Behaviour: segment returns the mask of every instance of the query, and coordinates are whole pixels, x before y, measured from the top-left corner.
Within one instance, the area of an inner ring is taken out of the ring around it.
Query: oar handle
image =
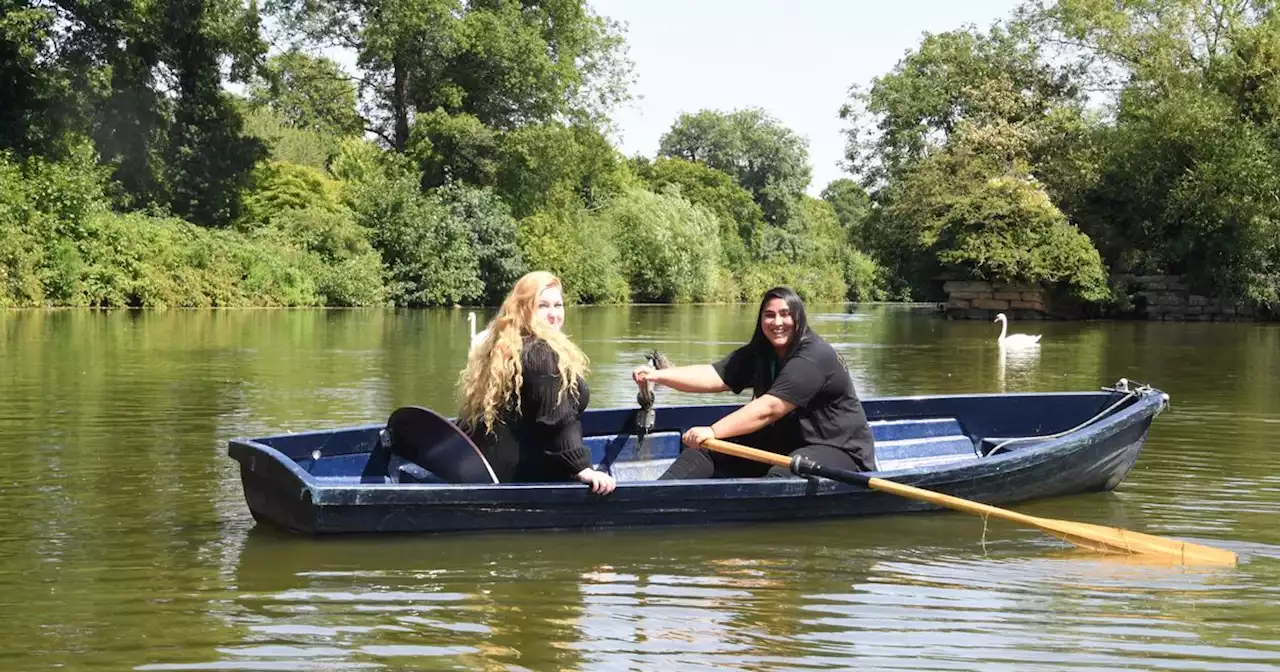
[[[792,464],[791,458],[783,455],[717,439],[707,439],[701,446],[721,453],[776,466],[791,468]]]

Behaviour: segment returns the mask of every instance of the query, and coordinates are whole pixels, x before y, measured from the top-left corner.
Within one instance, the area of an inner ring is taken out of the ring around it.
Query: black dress
[[[558,355],[544,340],[525,337],[521,356],[523,377],[518,414],[514,393],[490,432],[482,428],[464,428],[489,462],[500,482],[553,482],[574,480],[577,473],[591,466],[590,456],[583,443],[581,417],[589,402],[589,390],[584,380],[579,376],[577,396],[567,390],[561,395],[561,377],[557,369]]]

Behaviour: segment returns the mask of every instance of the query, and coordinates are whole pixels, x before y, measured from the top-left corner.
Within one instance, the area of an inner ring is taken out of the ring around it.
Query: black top
[[[781,365],[772,350],[764,357],[750,345],[740,347],[722,360],[712,365],[721,378],[735,394],[747,387],[753,387],[753,398],[767,393],[795,405],[795,410],[765,430],[776,444],[767,447],[783,455],[808,445],[831,446],[848,452],[864,471],[874,466],[874,438],[845,363],[831,345],[811,330],[801,340]]]
[[[577,473],[591,466],[589,453],[584,446],[580,419],[589,402],[589,390],[583,378],[578,379],[579,392],[576,397],[568,390],[560,397],[561,377],[558,371],[558,355],[544,340],[525,337],[521,355],[523,379],[519,413],[515,409],[516,399],[514,393],[491,431],[463,427],[489,462],[499,482],[549,482],[573,480]]]

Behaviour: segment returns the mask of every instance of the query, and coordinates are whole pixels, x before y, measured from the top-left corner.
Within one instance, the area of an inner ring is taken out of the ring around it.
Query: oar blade
[[[1052,519],[1038,519],[1037,526],[1046,532],[1075,545],[1100,552],[1136,555],[1159,555],[1169,557],[1186,565],[1237,565],[1237,555],[1231,551],[1133,531],[1120,528]]]

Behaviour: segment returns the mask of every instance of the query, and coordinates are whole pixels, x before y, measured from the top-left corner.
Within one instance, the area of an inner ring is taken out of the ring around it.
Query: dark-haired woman
[[[874,446],[872,433],[844,362],[835,350],[808,326],[801,298],[788,287],[776,287],[765,293],[760,306],[756,328],[749,342],[714,364],[687,366],[657,370],[644,365],[633,372],[633,379],[643,387],[649,381],[688,393],[732,391],[736,394],[751,386],[754,400],[710,425],[690,428],[681,439],[687,447],[660,478],[671,479],[788,475],[788,470],[706,450],[700,447],[707,438],[723,439],[790,456],[802,455],[822,464],[860,471],[873,470]]]

